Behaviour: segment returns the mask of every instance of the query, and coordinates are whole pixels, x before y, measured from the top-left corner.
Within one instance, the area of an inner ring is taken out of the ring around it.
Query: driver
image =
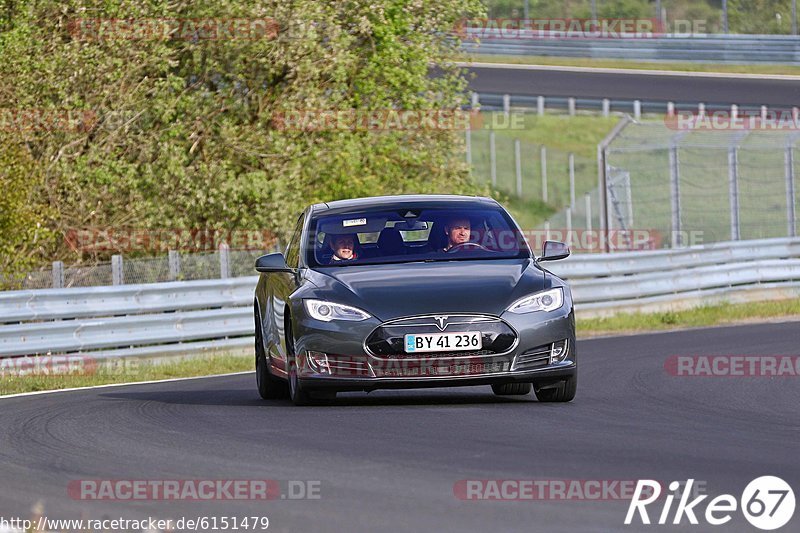
[[[355,251],[355,239],[353,234],[342,234],[338,235],[333,235],[330,240],[330,246],[333,252],[331,262],[355,260],[357,259],[357,255]]]
[[[469,242],[471,235],[471,224],[468,218],[459,216],[448,220],[445,226],[445,232],[448,238],[448,245],[442,250],[446,252],[454,247]]]

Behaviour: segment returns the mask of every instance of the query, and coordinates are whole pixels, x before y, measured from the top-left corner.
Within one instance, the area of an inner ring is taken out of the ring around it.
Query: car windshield
[[[503,209],[487,207],[467,209],[439,208],[432,209],[407,208],[372,210],[325,216],[312,220],[307,263],[312,266],[341,266],[422,261],[441,261],[483,259],[504,259],[530,256],[530,250],[510,217]]]

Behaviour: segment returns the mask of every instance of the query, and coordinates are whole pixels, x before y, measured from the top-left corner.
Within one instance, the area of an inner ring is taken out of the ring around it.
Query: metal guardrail
[[[652,61],[710,62],[735,63],[758,63],[800,65],[800,38],[793,36],[763,35],[716,35],[676,36],[668,35],[650,38],[590,38],[570,39],[551,37],[522,32],[506,39],[501,32],[492,30],[480,31],[468,30],[462,48],[469,53],[500,55],[521,55]],[[474,42],[480,36],[480,42]]]
[[[0,296],[0,358],[40,354],[81,353],[97,358],[148,357],[191,354],[214,350],[250,350],[253,342],[252,293],[256,277],[124,286],[6,292]],[[546,265],[555,273],[566,278],[571,285],[579,316],[615,311],[673,307],[712,301],[800,296],[800,238],[722,243],[674,250],[576,255],[562,262]]]

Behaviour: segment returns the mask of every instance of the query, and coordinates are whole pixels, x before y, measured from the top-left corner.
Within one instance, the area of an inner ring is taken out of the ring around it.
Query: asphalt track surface
[[[453,485],[461,479],[671,480],[703,479],[708,495],[730,493],[739,498],[748,481],[763,475],[778,475],[800,490],[800,378],[673,377],[663,369],[667,356],[685,354],[800,355],[800,322],[764,324],[579,341],[580,377],[577,400],[569,404],[539,404],[533,396],[516,399],[495,398],[488,387],[349,393],[328,406],[297,408],[284,401],[260,401],[252,374],[166,383],[103,388],[0,400],[0,517],[26,516],[37,501],[49,518],[246,516],[269,516],[269,531],[565,531],[755,531],[738,511],[726,526],[679,526],[622,526],[628,501],[463,501],[454,496]],[[152,501],[78,501],[66,496],[69,481],[84,479],[241,479],[320,480],[320,500],[174,502]],[[800,509],[781,531],[798,531]],[[660,506],[650,514],[656,520]]]
[[[486,68],[473,66],[467,70],[475,76],[470,82],[470,89],[475,92],[536,96],[553,96],[598,99],[607,98],[611,99],[673,102],[680,103],[719,103],[745,105],[764,105],[786,109],[800,105],[800,81],[788,79],[762,79],[747,77],[740,78],[704,76],[698,74],[681,76],[646,74],[622,72],[593,72],[531,68],[497,67]]]

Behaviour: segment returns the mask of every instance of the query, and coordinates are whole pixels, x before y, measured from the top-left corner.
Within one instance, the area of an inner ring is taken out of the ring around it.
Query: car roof
[[[454,195],[420,195],[398,195],[370,197],[333,201],[325,203],[313,204],[312,209],[312,215],[327,214],[336,214],[375,208],[391,209],[445,207],[450,206],[461,208],[496,207],[500,205],[496,200],[485,197]]]

